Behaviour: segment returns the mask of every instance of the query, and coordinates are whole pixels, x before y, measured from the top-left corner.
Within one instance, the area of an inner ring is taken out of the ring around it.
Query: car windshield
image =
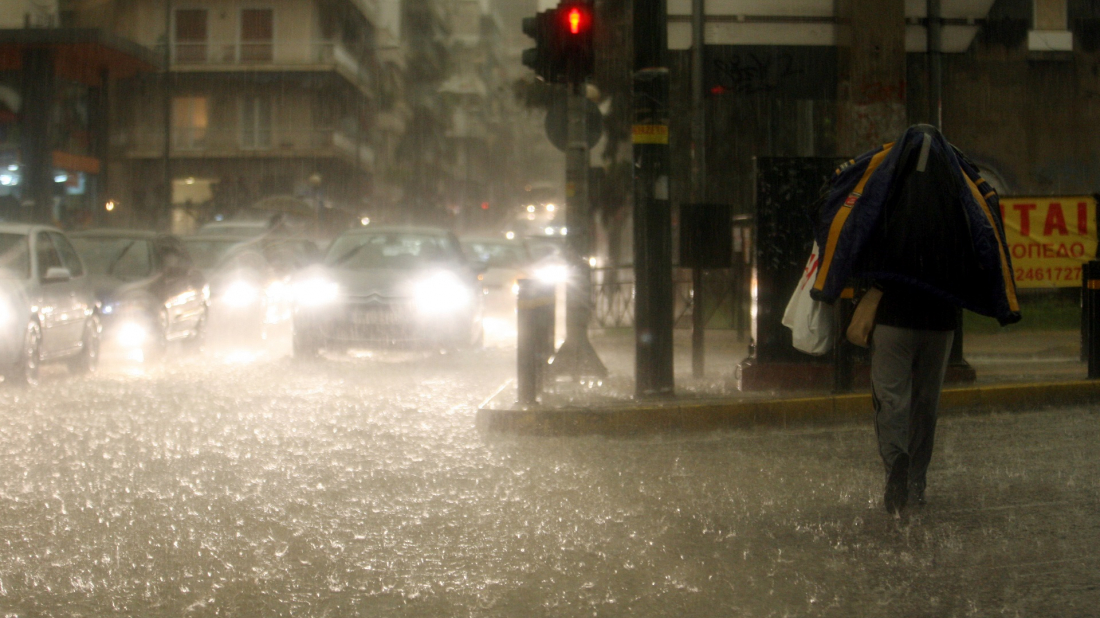
[[[147,240],[121,237],[75,237],[70,239],[92,274],[113,276],[122,279],[135,279],[149,276],[152,269],[150,258],[149,244]]]
[[[516,243],[512,243],[485,241],[465,241],[461,244],[470,258],[484,263],[491,268],[517,268],[526,264],[529,260],[527,252],[523,245]]]
[[[375,234],[353,234],[338,238],[330,248],[325,260],[326,264],[353,269],[414,269],[429,264],[460,259],[458,250],[447,236],[413,233],[377,233]]]
[[[0,237],[0,278],[9,279],[28,279],[30,275],[29,244],[25,235],[20,234],[2,233]]]
[[[239,239],[185,239],[184,243],[196,267],[203,270],[215,269],[222,264],[233,250],[246,242]]]

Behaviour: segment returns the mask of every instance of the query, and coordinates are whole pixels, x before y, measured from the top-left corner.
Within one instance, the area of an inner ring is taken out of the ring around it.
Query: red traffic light
[[[580,9],[574,8],[569,11],[567,18],[570,33],[575,34],[580,33],[582,25],[582,19],[583,19]]]
[[[558,13],[564,18],[564,27],[569,34],[576,35],[583,35],[588,33],[590,29],[592,21],[592,17],[589,7],[585,5],[574,5],[570,6],[562,6]]]

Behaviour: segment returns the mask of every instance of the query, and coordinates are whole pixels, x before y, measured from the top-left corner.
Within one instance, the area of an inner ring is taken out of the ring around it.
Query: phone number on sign
[[[1020,281],[1081,281],[1082,266],[1070,267],[1025,268],[1015,268],[1015,280]]]

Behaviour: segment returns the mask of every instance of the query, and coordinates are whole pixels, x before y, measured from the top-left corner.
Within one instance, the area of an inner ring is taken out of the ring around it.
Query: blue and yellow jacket
[[[854,279],[897,281],[916,287],[974,312],[996,318],[1003,325],[1019,321],[1020,315],[1013,273],[996,192],[980,176],[974,166],[933,127],[916,124],[899,139],[844,163],[833,173],[813,211],[815,240],[823,248],[819,271],[811,296],[831,304]]]

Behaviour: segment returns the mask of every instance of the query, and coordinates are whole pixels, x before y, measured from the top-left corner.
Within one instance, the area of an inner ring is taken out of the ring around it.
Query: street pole
[[[705,105],[703,91],[703,70],[705,42],[705,0],[693,0],[692,23],[693,40],[692,57],[692,87],[693,103],[692,126],[692,203],[701,204],[706,202],[705,152]],[[692,372],[694,378],[702,378],[705,374],[705,323],[703,285],[703,269],[698,262],[692,270],[693,277],[692,316]],[[698,251],[703,250],[697,237],[695,246]]]
[[[943,79],[942,68],[942,0],[926,0],[926,22],[928,69],[927,73],[929,97],[929,122],[941,132],[943,119],[942,108]],[[958,308],[959,325],[956,329],[948,361],[951,366],[970,368],[964,357],[964,330],[962,324],[963,310]]]
[[[942,131],[942,33],[941,0],[927,0],[926,7],[926,19],[929,96],[929,113],[930,123]]]
[[[172,31],[172,0],[165,0],[165,40],[164,63],[164,108],[163,179],[165,190],[165,203],[163,211],[158,215],[154,215],[154,228],[163,230],[165,221],[170,221],[173,197],[172,169],[171,165],[172,113],[172,99],[173,95],[172,86],[171,61]]]
[[[566,288],[566,330],[565,341],[555,355],[551,366],[554,376],[567,376],[577,379],[607,377],[607,371],[590,342],[588,333],[591,311],[591,274],[588,260],[592,247],[590,230],[587,175],[588,167],[588,146],[587,139],[585,81],[571,78],[567,86],[566,209],[567,246],[566,257],[569,267],[569,278]]]
[[[665,0],[634,0],[633,156],[634,160],[634,258],[635,278],[636,398],[668,396],[674,393],[673,359],[673,301],[668,129],[669,125],[669,71],[667,65],[667,8]]]

